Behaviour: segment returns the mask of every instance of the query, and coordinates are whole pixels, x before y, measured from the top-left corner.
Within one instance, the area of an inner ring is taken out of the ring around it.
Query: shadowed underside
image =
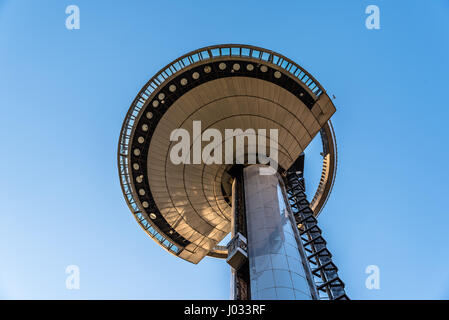
[[[247,46],[216,46],[198,50],[177,60],[162,71],[162,79],[154,78],[143,88],[134,102],[125,120],[119,145],[119,168],[123,191],[131,209],[142,226],[159,244],[172,253],[190,262],[197,263],[206,255],[214,255],[217,245],[230,231],[231,210],[227,201],[225,191],[228,180],[226,174],[229,164],[173,164],[170,158],[170,150],[175,142],[170,141],[170,133],[181,127],[191,133],[193,121],[201,121],[201,131],[212,128],[222,132],[226,129],[278,129],[278,164],[284,170],[289,168],[321,129],[324,149],[328,148],[324,161],[332,162],[336,159],[327,159],[335,149],[332,130],[328,120],[336,110],[326,93],[310,75],[286,58],[266,50]],[[336,169],[328,163],[323,170],[325,176],[314,199],[317,213],[322,209],[333,182],[326,178]],[[250,146],[245,138],[245,151]],[[225,54],[224,49],[229,49],[229,55]],[[264,52],[269,54],[264,61]],[[226,147],[223,140],[222,151]],[[234,48],[239,50],[233,54]],[[192,151],[193,138],[190,147]]]

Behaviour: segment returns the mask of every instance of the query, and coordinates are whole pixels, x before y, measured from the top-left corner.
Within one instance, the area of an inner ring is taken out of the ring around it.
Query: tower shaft
[[[309,300],[318,298],[317,293],[295,221],[288,202],[282,177],[276,172],[267,175],[267,167],[263,165],[252,165],[244,167],[241,178],[235,178],[233,188],[233,238],[230,243],[228,261],[238,261],[237,257],[241,256],[236,243],[247,242],[246,258],[242,257],[245,263],[234,264],[233,275],[233,299],[245,297],[253,300],[262,299],[270,300],[281,299]],[[246,220],[246,226],[241,225],[242,220]]]

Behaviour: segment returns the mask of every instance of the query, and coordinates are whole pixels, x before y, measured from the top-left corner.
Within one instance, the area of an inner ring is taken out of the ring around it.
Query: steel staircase
[[[301,238],[319,295],[320,300],[350,300],[345,292],[345,285],[338,275],[338,267],[333,263],[331,252],[327,249],[325,239],[323,238],[321,229],[317,226],[317,219],[314,217],[305,193],[305,187],[303,175],[301,171],[286,171],[286,186],[288,198],[295,218],[296,223],[300,232]]]

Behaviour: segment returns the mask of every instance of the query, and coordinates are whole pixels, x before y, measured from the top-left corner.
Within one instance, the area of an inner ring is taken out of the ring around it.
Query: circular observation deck
[[[158,244],[171,253],[193,263],[197,263],[207,255],[222,258],[226,257],[226,248],[217,245],[231,230],[231,208],[229,204],[230,177],[227,172],[231,164],[174,164],[170,159],[170,151],[175,143],[169,138],[174,130],[181,128],[192,132],[193,121],[201,121],[201,132],[211,128],[221,131],[228,129],[278,129],[278,164],[281,170],[288,170],[315,136],[320,132],[323,148],[322,175],[316,192],[311,202],[311,208],[317,216],[324,206],[332,189],[335,176],[337,155],[335,138],[330,118],[335,111],[335,107],[323,88],[309,73],[288,58],[269,50],[247,45],[217,45],[196,50],[177,59],[162,69],[141,89],[128,111],[120,133],[118,152],[118,168],[122,190],[129,207],[139,224]],[[193,147],[193,138],[190,145],[191,152]]]

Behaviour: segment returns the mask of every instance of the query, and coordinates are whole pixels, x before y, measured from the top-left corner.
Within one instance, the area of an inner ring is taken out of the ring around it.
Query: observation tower
[[[122,190],[129,207],[140,226],[154,241],[171,254],[195,264],[207,256],[225,260],[231,267],[231,298],[236,300],[263,299],[348,299],[344,287],[316,219],[324,207],[332,189],[336,173],[337,153],[335,137],[330,118],[336,110],[332,101],[318,81],[298,64],[278,53],[254,46],[230,44],[205,47],[186,54],[167,65],[149,80],[137,95],[126,115],[120,134],[118,149],[118,168]],[[310,202],[306,196],[303,172],[305,157],[304,151],[315,137],[322,142],[322,172],[318,187]],[[226,246],[218,245],[229,233],[233,236]]]

